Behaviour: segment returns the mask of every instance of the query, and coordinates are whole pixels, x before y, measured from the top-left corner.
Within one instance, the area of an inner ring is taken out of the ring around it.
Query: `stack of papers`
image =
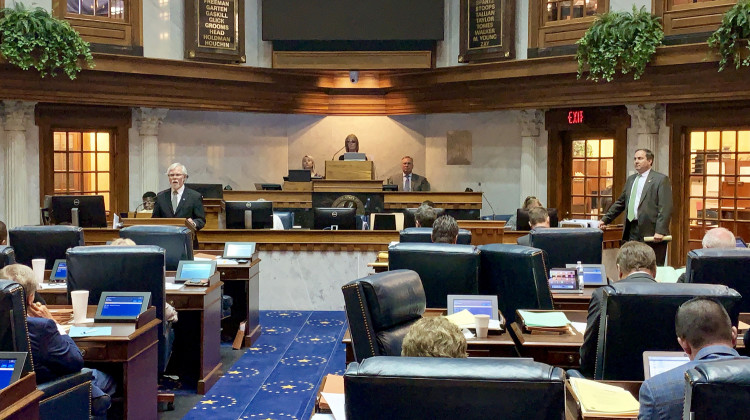
[[[570,332],[569,327],[570,322],[564,313],[559,311],[538,312],[534,312],[522,310],[518,310],[517,312],[525,328],[531,332],[544,332],[563,333]]]
[[[475,319],[474,314],[465,309],[445,317],[447,319],[455,324],[460,328],[475,328]],[[491,330],[501,330],[500,321],[494,319],[490,319],[488,329]]]
[[[581,414],[585,416],[610,417],[620,417],[625,418],[637,416],[639,411],[639,402],[631,393],[624,389],[616,386],[610,385],[595,381],[581,378],[570,378],[569,381],[574,394],[581,407]]]

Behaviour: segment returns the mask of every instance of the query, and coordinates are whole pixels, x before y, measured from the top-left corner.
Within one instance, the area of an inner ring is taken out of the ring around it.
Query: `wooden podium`
[[[374,165],[372,161],[344,161],[334,160],[334,161],[325,161],[325,180],[344,180],[348,181],[361,180],[374,180]]]

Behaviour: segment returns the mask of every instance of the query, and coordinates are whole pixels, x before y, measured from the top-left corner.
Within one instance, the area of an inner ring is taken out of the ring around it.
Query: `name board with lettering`
[[[244,0],[190,0],[186,2],[185,17],[185,58],[193,60],[221,62],[246,62],[244,47]]]
[[[506,60],[515,58],[515,0],[461,0],[460,33],[460,53],[458,61],[463,63],[497,61]]]

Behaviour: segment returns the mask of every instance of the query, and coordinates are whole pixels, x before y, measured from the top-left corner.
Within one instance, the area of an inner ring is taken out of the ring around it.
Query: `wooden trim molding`
[[[272,55],[272,67],[279,69],[300,69],[333,70],[349,69],[358,70],[407,69],[427,69],[432,68],[433,58],[432,51],[274,51]]]

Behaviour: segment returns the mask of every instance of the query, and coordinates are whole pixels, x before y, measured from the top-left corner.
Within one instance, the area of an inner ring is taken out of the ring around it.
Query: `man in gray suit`
[[[400,191],[430,191],[430,185],[426,178],[412,172],[413,168],[413,158],[409,156],[404,156],[401,161],[401,173],[389,178],[387,182],[390,184],[398,185]]]
[[[664,236],[669,235],[669,225],[672,212],[672,192],[669,178],[665,175],[652,170],[654,155],[649,149],[637,149],[634,156],[634,166],[637,173],[628,177],[623,191],[619,198],[611,205],[608,211],[601,220],[604,225],[609,224],[624,211],[627,211],[623,235],[623,241],[637,241],[644,242],[644,237],[653,237],[653,242],[646,243],[655,250],[657,265],[663,265],[665,261],[667,243],[663,241]]]

